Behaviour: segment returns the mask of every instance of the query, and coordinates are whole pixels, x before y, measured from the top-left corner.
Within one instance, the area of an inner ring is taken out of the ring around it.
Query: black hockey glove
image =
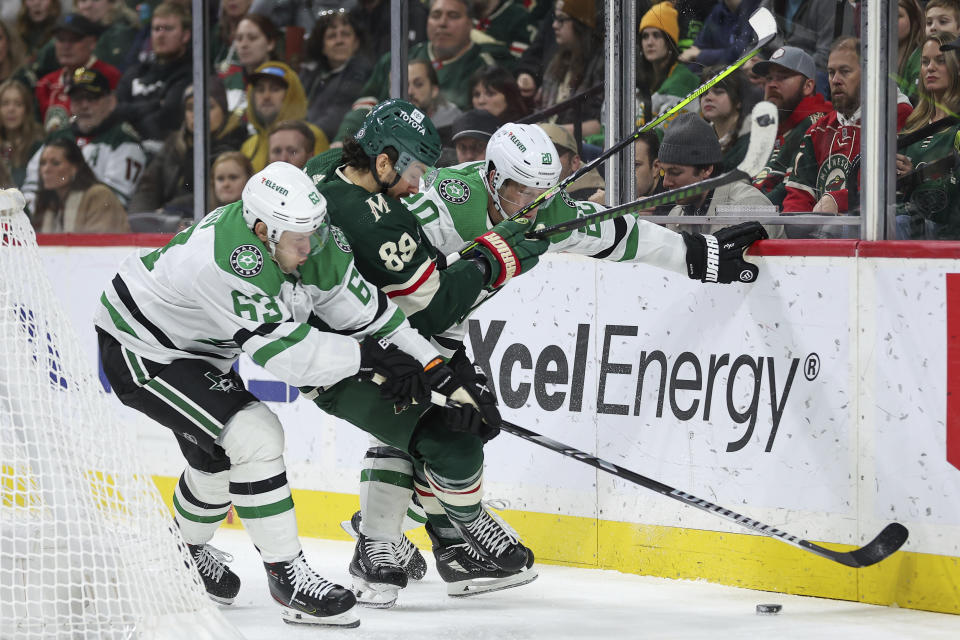
[[[486,442],[498,435],[500,431],[501,418],[493,394],[487,385],[487,380],[480,367],[469,362],[465,355],[458,361],[459,350],[449,364],[438,363],[432,367],[428,365],[427,374],[431,388],[450,399],[459,403],[460,407],[443,407],[444,424],[451,430],[473,433]]]
[[[360,345],[361,365],[356,377],[360,380],[373,380],[376,374],[386,378],[380,385],[380,393],[382,397],[399,406],[407,406],[413,402],[424,403],[429,400],[429,384],[423,367],[414,357],[401,350],[394,344],[383,338],[377,338],[371,335],[366,337]]]
[[[766,231],[758,222],[747,222],[721,229],[712,235],[681,232],[687,248],[686,257],[689,277],[704,282],[714,282],[721,283],[742,282],[747,283],[755,281],[759,273],[758,267],[746,261],[743,257],[744,251],[755,241],[769,238]]]

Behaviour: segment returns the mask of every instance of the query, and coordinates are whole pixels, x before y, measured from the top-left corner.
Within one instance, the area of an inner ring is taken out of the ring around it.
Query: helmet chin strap
[[[380,180],[376,166],[376,161],[377,157],[369,157],[371,172],[375,181],[380,188],[381,193],[386,194],[388,190],[397,184],[401,177],[399,173],[395,171],[396,174],[394,179],[389,184]]]
[[[502,220],[506,220],[509,216],[505,212],[500,203],[500,198],[498,193],[492,186],[488,178],[488,175],[483,175],[483,181],[486,189],[493,202],[495,208],[500,215]]]

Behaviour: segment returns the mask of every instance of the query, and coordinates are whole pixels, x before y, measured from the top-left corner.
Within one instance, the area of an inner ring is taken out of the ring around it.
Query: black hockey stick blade
[[[590,162],[585,164],[554,186],[548,189],[518,211],[509,219],[516,219],[523,216],[567,186],[586,174],[637,140],[642,133],[652,130],[674,116],[756,55],[760,50],[776,36],[776,21],[769,9],[762,7],[756,10],[748,20],[754,32],[754,39],[745,55],[709,79],[671,108],[650,122],[638,128],[631,134],[613,145]],[[459,255],[465,255],[477,246],[476,242],[471,242],[459,251]]]
[[[755,105],[750,117],[752,122],[748,148],[743,160],[735,169],[720,175],[689,185],[670,190],[597,212],[593,214],[579,217],[547,227],[538,228],[525,234],[529,238],[543,239],[550,236],[571,231],[636,212],[675,202],[710,191],[726,184],[746,179],[750,180],[760,172],[766,164],[774,147],[778,126],[778,110],[771,102],[761,101]]]
[[[885,559],[901,548],[908,538],[909,532],[904,525],[895,522],[887,525],[873,540],[861,547],[848,552],[837,552],[803,540],[799,540],[799,546],[809,550],[816,554],[852,568],[860,568],[870,566]]]

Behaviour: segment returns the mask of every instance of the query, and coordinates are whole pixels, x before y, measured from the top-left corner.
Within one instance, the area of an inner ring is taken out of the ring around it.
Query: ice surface
[[[340,629],[294,626],[283,623],[268,593],[262,564],[244,531],[219,530],[212,544],[235,555],[232,567],[244,582],[235,604],[222,608],[227,618],[243,632],[248,640],[315,639],[445,640],[591,638],[658,638],[681,639],[766,637],[781,639],[955,639],[960,638],[960,616],[733,588],[703,582],[681,581],[624,574],[618,572],[545,565],[539,565],[540,578],[527,586],[466,598],[449,598],[433,566],[431,553],[424,553],[430,566],[427,576],[401,592],[397,607],[388,610],[360,609],[360,628]],[[348,566],[354,543],[311,539],[303,539],[307,559],[325,577],[349,586]],[[783,611],[775,616],[755,614],[757,603],[782,603]]]

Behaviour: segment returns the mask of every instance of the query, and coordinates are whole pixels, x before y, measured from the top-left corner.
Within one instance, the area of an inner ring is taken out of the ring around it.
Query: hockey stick
[[[541,239],[640,211],[675,202],[706,192],[726,184],[745,179],[751,179],[761,171],[766,164],[774,145],[778,126],[778,110],[772,103],[763,101],[756,104],[751,114],[752,123],[750,137],[745,157],[735,169],[712,178],[643,198],[589,215],[576,218],[526,233],[526,237]]]
[[[848,552],[843,552],[831,550],[695,496],[527,429],[502,419],[500,429],[520,438],[569,457],[670,498],[714,515],[766,536],[771,537],[824,558],[852,568],[859,568],[873,565],[885,559],[901,548],[908,538],[909,532],[902,524],[894,522],[887,525],[873,540],[861,547]],[[430,400],[432,404],[442,407],[461,407],[459,403],[432,389]],[[385,379],[381,374],[375,374],[372,382],[380,385]]]
[[[749,52],[701,85],[677,104],[652,121],[635,130],[631,135],[613,145],[592,161],[587,163],[554,186],[539,195],[512,216],[511,220],[522,217],[558,192],[637,140],[642,133],[652,130],[675,115],[690,103],[698,98],[753,57],[769,42],[776,36],[776,22],[774,16],[768,9],[761,7],[752,14],[748,21],[755,33],[755,39]],[[472,242],[458,252],[461,256],[477,247],[477,242]]]
[[[599,458],[504,420],[499,428],[513,435],[589,465],[683,503],[718,516],[741,526],[846,566],[854,568],[866,567],[880,562],[898,550],[907,541],[908,531],[902,524],[894,522],[889,524],[872,540],[860,548],[845,552],[831,550],[705,500]],[[437,393],[432,402],[444,403],[445,398]]]

